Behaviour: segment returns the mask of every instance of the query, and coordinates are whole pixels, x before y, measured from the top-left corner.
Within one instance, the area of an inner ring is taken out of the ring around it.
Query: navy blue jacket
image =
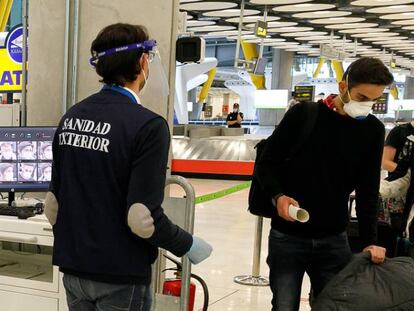
[[[63,117],[55,134],[53,145],[54,158],[51,188],[57,199],[59,206],[56,224],[53,229],[55,238],[53,261],[63,272],[98,281],[113,283],[149,284],[151,280],[151,265],[158,256],[158,246],[165,249],[180,257],[188,252],[192,244],[192,236],[171,222],[164,213],[162,207],[170,141],[170,133],[165,119],[136,103],[130,97],[110,89],[104,89],[73,106]],[[155,232],[151,238],[143,239],[133,234],[127,224],[127,216],[130,206],[135,203],[142,203],[150,209],[155,225]]]

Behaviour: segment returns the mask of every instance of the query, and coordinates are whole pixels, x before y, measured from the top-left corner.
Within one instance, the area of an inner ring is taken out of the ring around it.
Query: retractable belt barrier
[[[250,187],[251,185],[251,180],[247,182],[243,183],[220,191],[196,197],[195,204],[198,204],[203,203],[221,198],[226,196],[246,189]]]

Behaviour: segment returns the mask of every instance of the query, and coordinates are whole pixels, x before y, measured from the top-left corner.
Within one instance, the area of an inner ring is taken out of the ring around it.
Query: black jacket
[[[338,114],[319,101],[318,115],[312,131],[301,148],[293,157],[288,160],[292,144],[296,144],[300,137],[307,118],[306,107],[307,103],[301,103],[294,106],[287,112],[284,118],[267,142],[262,155],[256,164],[258,180],[269,197],[274,197],[281,193],[293,198],[310,213],[310,221],[304,224],[297,222],[292,223],[284,220],[277,215],[276,210],[272,222],[272,228],[288,234],[303,237],[319,238],[337,234],[344,232],[348,223],[348,200],[351,192],[356,190],[357,211],[360,233],[365,246],[376,243],[377,213],[381,162],[385,130],[383,124],[372,114],[362,121]]]
[[[157,247],[162,247],[180,257],[188,252],[192,244],[192,236],[172,223],[163,212],[162,206],[170,141],[170,135],[167,123],[162,117],[135,103],[127,96],[110,89],[104,89],[72,107],[63,117],[56,132],[53,147],[54,158],[51,188],[59,203],[57,221],[53,229],[55,238],[53,261],[63,272],[78,275],[84,278],[112,283],[124,283],[149,284],[151,277],[151,265],[157,257]],[[136,203],[142,203],[148,207],[154,220],[155,232],[151,238],[143,239],[132,233],[127,224],[127,216],[130,206]]]
[[[414,260],[406,257],[399,257],[391,259],[387,259],[384,263],[378,265],[371,263],[369,253],[362,253],[355,256],[353,260],[337,275],[331,280],[317,298],[311,311],[414,311]]]

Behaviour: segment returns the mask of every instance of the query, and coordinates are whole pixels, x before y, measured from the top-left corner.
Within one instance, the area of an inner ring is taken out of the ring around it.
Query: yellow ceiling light
[[[338,32],[345,34],[351,34],[368,33],[374,33],[385,32],[389,31],[389,29],[383,28],[358,28],[354,29],[349,29],[341,30]]]
[[[250,3],[254,4],[265,5],[281,5],[294,4],[301,3],[310,2],[313,0],[250,0]]]
[[[398,34],[400,33],[392,32],[386,32],[382,33],[374,32],[369,32],[371,33],[352,34],[351,36],[355,38],[367,38],[384,37],[392,37],[400,35]]]
[[[319,24],[323,25],[332,24],[354,23],[365,21],[365,18],[359,17],[333,17],[331,18],[326,18],[311,20],[310,22],[314,24]]]
[[[369,9],[365,12],[371,13],[380,14],[394,13],[398,13],[414,11],[414,5],[392,5],[394,6],[380,7]]]
[[[328,10],[336,7],[335,6],[335,5],[328,4],[314,3],[303,3],[301,4],[287,5],[274,7],[272,10],[278,12],[306,12],[324,10]]]
[[[377,6],[396,5],[409,4],[414,2],[414,1],[410,0],[358,0],[360,1],[355,1],[351,2],[351,5],[358,6],[366,6],[370,7]]]
[[[192,27],[188,28],[188,31],[197,32],[209,32],[220,31],[224,31],[236,29],[236,27],[232,26],[226,26],[212,25],[212,26],[194,27]]]
[[[225,2],[201,1],[203,2],[189,3],[181,5],[180,4],[180,8],[181,10],[190,11],[199,11],[218,10],[227,9],[235,7],[237,7],[237,3],[231,2]]]
[[[262,16],[244,16],[243,19],[243,23],[254,23],[258,20],[264,20],[264,17]],[[232,23],[236,23],[238,24],[240,20],[240,17],[236,17],[232,18],[226,19],[226,21]],[[280,19],[280,17],[274,16],[267,16],[266,19],[267,22],[274,21],[276,21]]]
[[[333,11],[327,10],[325,11],[316,11],[310,12],[298,13],[293,15],[294,18],[309,19],[327,18],[336,17],[340,17],[347,16],[352,14],[352,12],[346,11]]]
[[[390,14],[380,16],[381,19],[390,20],[396,20],[409,19],[413,19],[414,17],[414,12],[404,12],[406,13]]]
[[[317,31],[306,31],[302,32],[296,32],[286,33],[282,33],[281,36],[285,37],[289,37],[306,36],[318,36],[327,35],[327,32]]]
[[[312,31],[313,29],[313,27],[282,27],[278,28],[270,28],[269,27],[268,32],[275,33],[282,33],[299,32]]]
[[[326,25],[325,28],[329,29],[333,29],[335,30],[337,29],[342,30],[347,29],[366,28],[376,27],[379,25],[376,23],[346,23],[342,24],[338,24]]]
[[[203,13],[204,16],[211,17],[233,17],[240,16],[241,14],[241,10],[239,9],[228,9],[226,10],[211,11],[209,12]],[[244,12],[244,16],[255,15],[260,14],[261,12],[257,10],[247,9],[245,9]]]

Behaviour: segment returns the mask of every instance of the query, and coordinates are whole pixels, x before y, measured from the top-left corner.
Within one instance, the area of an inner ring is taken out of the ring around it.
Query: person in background
[[[399,161],[411,153],[413,145],[413,141],[408,139],[409,136],[414,135],[414,121],[411,122],[399,125],[393,128],[388,135],[385,144],[383,153],[382,164],[382,168],[388,172],[391,176],[395,171]]]
[[[319,102],[317,101],[322,100],[325,98],[325,93],[322,92],[320,93],[319,94],[315,96],[315,102]]]
[[[232,113],[228,114],[226,121],[228,126],[228,128],[241,128],[241,125],[244,117],[243,113],[240,112],[239,105],[238,103],[234,103]]]
[[[298,101],[296,99],[296,95],[295,91],[292,91],[291,94],[291,98],[288,103],[286,111],[287,110],[288,110],[292,108],[292,107],[298,103]]]
[[[350,193],[356,191],[356,209],[359,226],[359,232],[363,245],[363,250],[370,253],[372,262],[379,264],[385,260],[385,248],[377,246],[377,220],[381,161],[385,131],[384,126],[374,115],[370,114],[373,105],[383,93],[385,88],[393,82],[393,76],[380,59],[363,57],[357,60],[349,66],[339,84],[339,95],[329,97],[317,103],[299,103],[288,111],[278,127],[267,141],[260,159],[256,164],[256,176],[264,191],[273,201],[275,206],[269,237],[269,253],[267,261],[270,268],[270,284],[273,295],[273,311],[299,311],[302,281],[305,271],[309,275],[316,300],[325,285],[341,270],[347,265],[352,256],[347,237],[346,229],[349,221],[348,204]],[[308,117],[306,105],[317,105],[318,114],[312,131],[302,145],[299,151],[292,157],[290,151],[301,138],[301,128]],[[310,219],[305,223],[296,222],[289,212],[291,204],[309,211]]]
[[[162,205],[164,198],[170,141],[169,125],[164,118],[142,106],[140,98],[152,77],[162,77],[162,64],[156,49],[156,40],[150,40],[146,28],[142,26],[126,24],[113,24],[103,28],[91,44],[91,62],[104,85],[101,90],[73,106],[61,119],[53,140],[52,180],[45,201],[45,213],[53,228],[54,235],[53,262],[64,274],[63,281],[70,311],[111,311],[115,310],[134,311],[149,311],[151,307],[151,265],[156,261],[159,246],[179,257],[186,255],[194,265],[210,257],[212,248],[207,242],[185,231],[170,220],[163,211]],[[163,81],[156,79],[156,87]]]
[[[383,152],[382,165],[382,169],[388,172],[388,175],[382,183],[386,183],[398,180],[406,174],[409,166],[411,168],[413,145],[414,147],[414,121],[404,124],[398,125],[391,130],[387,137]],[[404,211],[408,211],[412,206],[406,202],[413,202],[412,197],[403,193],[401,196],[395,195],[391,196],[381,195],[380,199],[379,220],[389,224],[392,228],[393,238],[389,241],[393,241],[392,249],[397,250],[393,255],[400,256],[399,249],[397,246],[397,237],[403,232],[404,220],[406,215]],[[411,178],[406,179],[411,183]],[[400,193],[397,190],[396,194]]]

